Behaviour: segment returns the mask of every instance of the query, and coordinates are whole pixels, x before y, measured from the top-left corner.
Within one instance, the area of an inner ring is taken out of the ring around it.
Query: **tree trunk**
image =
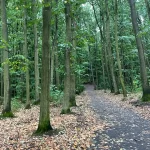
[[[117,83],[115,78],[114,69],[114,64],[112,56],[112,53],[110,39],[110,20],[109,11],[108,4],[108,0],[105,0],[106,8],[106,41],[107,49],[109,60],[108,59],[109,63],[109,67],[111,75],[113,87],[114,89],[114,93],[117,94],[119,93],[118,86],[117,88]]]
[[[73,47],[71,55],[71,67],[72,65],[71,69],[70,84],[70,107],[75,106],[76,106],[75,94],[76,92],[75,93],[76,83],[75,72],[76,58],[76,33],[75,35],[76,28],[76,24],[74,16],[75,17],[73,14],[72,21],[72,28],[73,26],[72,33],[72,45]]]
[[[106,24],[104,20],[104,14],[102,15],[103,29],[103,33],[104,37],[103,42],[103,46],[104,48],[103,49],[104,53],[103,51],[104,55],[104,63],[106,68],[106,72],[105,75],[107,75],[108,80],[108,84],[111,90],[112,93],[113,89],[113,86],[111,80],[111,76],[109,68],[109,63],[107,58],[108,56],[107,52],[107,48],[106,35],[105,36],[106,30]]]
[[[41,91],[40,108],[40,116],[39,121],[38,128],[36,132],[37,133],[43,133],[49,130],[52,130],[52,128],[50,124],[49,107],[49,98],[50,90],[49,86],[50,80],[50,18],[51,20],[50,16],[51,10],[50,4],[51,0],[44,0],[43,13],[43,27],[42,44],[42,61],[41,78]]]
[[[28,54],[27,39],[27,10],[28,9],[24,8],[24,55],[27,60],[28,58]],[[30,107],[30,87],[29,78],[30,80],[29,71],[29,66],[26,71],[26,75],[25,73],[26,79],[26,102],[25,109],[29,109]],[[26,8],[26,4],[25,2],[25,6]]]
[[[54,43],[55,53],[54,58],[55,56],[55,69],[56,81],[56,85],[59,90],[60,84],[60,80],[58,68],[59,68],[58,53],[58,15],[56,12],[55,17],[55,39]],[[55,0],[56,7],[58,7],[58,0]]]
[[[140,71],[142,86],[143,93],[142,100],[145,101],[150,101],[150,88],[148,84],[148,80],[146,66],[145,60],[143,47],[142,45],[142,41],[140,36],[138,36],[139,30],[138,24],[137,21],[137,17],[135,5],[135,0],[129,0],[129,3],[131,12],[131,16],[133,28],[135,35],[136,41],[138,52],[140,64]]]
[[[4,72],[3,76],[4,84],[4,101],[3,108],[2,112],[3,116],[8,117],[12,117],[13,115],[11,111],[11,102],[10,87],[9,69],[9,67],[7,63],[5,64],[4,65]],[[8,35],[7,20],[6,6],[6,2],[5,0],[1,0],[1,7],[2,23],[2,38],[7,44],[8,42]],[[3,60],[4,62],[7,61],[8,57],[8,49],[7,45],[4,46],[6,46],[3,50]]]
[[[150,5],[148,1],[149,0],[145,0],[145,3],[147,10],[149,21],[150,19]]]
[[[34,59],[35,63],[34,61],[35,65],[35,102],[39,102],[40,98],[39,97],[39,69],[38,64],[39,66],[38,55],[38,42],[37,29],[37,25],[36,21],[37,17],[36,4],[38,3],[37,0],[33,0],[33,9],[34,17],[33,15],[34,21],[34,44],[35,58],[34,57],[35,61]]]
[[[123,78],[121,65],[119,53],[118,44],[118,32],[117,34],[118,30],[118,22],[117,24],[118,18],[118,4],[117,0],[115,0],[115,39],[116,53],[118,67],[119,73],[119,77],[122,89],[123,93],[123,96],[126,97],[127,97],[127,92],[125,88],[124,79]]]
[[[3,97],[4,96],[4,92],[3,88],[4,90],[3,77],[3,73],[1,71],[0,76],[0,82],[1,80],[0,85],[0,96]],[[0,61],[1,65],[3,62],[3,53],[1,48],[0,50]],[[2,67],[2,65],[0,66]]]
[[[66,0],[65,7],[65,11],[66,27],[66,42],[68,45],[66,46],[65,57],[65,73],[66,71],[64,82],[64,95],[63,106],[62,111],[61,113],[63,114],[70,113],[70,80],[71,72],[71,68],[70,64],[71,64],[70,60],[71,52],[71,5],[69,0],[67,2]]]
[[[55,45],[53,44],[51,51],[51,57],[50,61],[51,63],[50,64],[51,68],[50,66],[51,70],[50,75],[51,73],[50,78],[50,85],[53,85],[54,81],[54,62],[55,56],[54,58],[55,50]],[[55,40],[55,38],[53,39]],[[55,43],[55,41],[53,42]]]

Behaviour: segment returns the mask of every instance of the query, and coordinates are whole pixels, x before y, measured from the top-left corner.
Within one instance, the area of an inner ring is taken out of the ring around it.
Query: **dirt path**
[[[130,109],[117,106],[113,103],[107,99],[101,96],[97,95],[92,86],[88,85],[86,88],[87,93],[91,100],[90,104],[95,112],[96,112],[98,118],[102,119],[107,122],[110,126],[111,127],[102,132],[96,131],[96,136],[93,140],[95,146],[91,147],[91,149],[98,150],[150,150],[150,121],[144,119],[139,115],[134,112]]]

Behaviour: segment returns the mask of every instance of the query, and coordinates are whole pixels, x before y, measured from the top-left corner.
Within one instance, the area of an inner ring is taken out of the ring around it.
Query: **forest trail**
[[[150,121],[142,118],[139,114],[136,114],[133,110],[129,108],[119,107],[113,103],[108,99],[102,96],[97,94],[93,89],[93,86],[89,85],[86,85],[86,91],[91,100],[90,101],[90,105],[97,115],[98,118],[103,120],[111,126],[104,131],[102,132],[96,131],[96,136],[93,140],[94,145],[95,143],[95,146],[91,147],[91,149],[102,150],[150,150]]]

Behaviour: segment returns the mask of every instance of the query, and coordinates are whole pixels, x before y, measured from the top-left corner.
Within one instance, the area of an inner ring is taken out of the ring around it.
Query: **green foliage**
[[[59,91],[55,85],[52,85],[50,88],[50,97],[51,101],[55,104],[61,104],[63,96],[63,93],[60,89]]]
[[[76,94],[79,94],[83,92],[85,88],[84,85],[82,85],[78,84],[76,87]]]
[[[29,60],[27,59],[22,55],[16,55],[8,59],[4,62],[3,61],[3,65],[8,64],[10,68],[10,72],[13,73],[17,72],[18,71],[26,72],[27,68],[28,70]]]
[[[11,103],[12,105],[12,110],[13,112],[17,111],[22,108],[23,108],[23,105],[21,101],[15,98],[13,98]]]
[[[0,49],[4,49],[9,46],[7,42],[3,40],[0,40],[1,41],[0,48]]]
[[[14,116],[14,114],[10,111],[11,112],[6,112],[2,113],[2,116],[1,114],[0,118],[13,118]]]

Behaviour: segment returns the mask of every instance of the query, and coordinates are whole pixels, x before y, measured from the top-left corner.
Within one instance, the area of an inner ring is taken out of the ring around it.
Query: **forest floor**
[[[39,116],[39,106],[34,106],[28,110],[21,109],[14,113],[15,114],[15,118],[0,119],[0,150],[88,150],[150,150],[150,103],[144,104],[137,101],[139,94],[130,94],[127,101],[121,101],[123,96],[111,94],[109,91],[104,92],[103,90],[94,91],[92,85],[87,85],[85,91],[80,95],[76,97],[77,103],[77,107],[72,108],[73,114],[67,115],[60,115],[61,110],[61,106],[57,106],[53,105],[50,106],[51,115],[51,124],[54,129],[58,129],[59,133],[51,136],[47,135],[39,136],[32,136],[33,132],[37,129]]]
[[[93,111],[88,107],[89,99],[85,91],[80,95],[76,97],[77,107],[72,108],[73,114],[67,115],[60,115],[61,110],[61,106],[56,106],[51,104],[50,109],[50,118],[53,129],[56,129],[60,132],[51,136],[47,135],[39,136],[32,136],[33,132],[37,129],[39,117],[39,106],[33,106],[30,110],[21,109],[14,113],[15,118],[0,119],[0,150],[81,150],[79,149],[85,150],[89,148],[92,144],[92,140],[95,136],[95,131],[101,131],[107,128],[107,125],[103,121],[97,120],[95,115]]]

